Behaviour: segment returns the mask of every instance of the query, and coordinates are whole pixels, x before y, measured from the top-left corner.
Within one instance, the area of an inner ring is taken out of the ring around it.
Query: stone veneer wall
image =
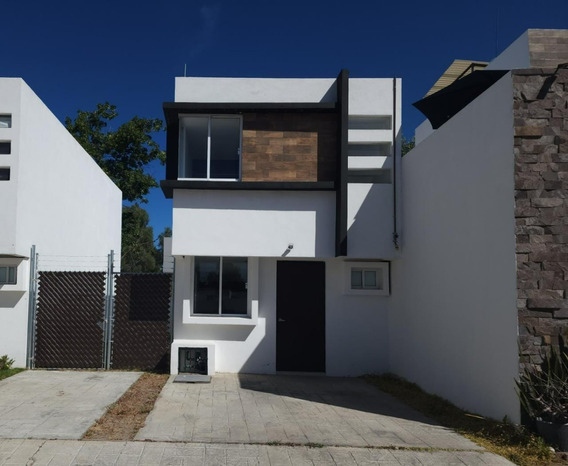
[[[529,29],[528,33],[529,39],[529,54],[531,67],[548,68],[555,68],[560,63],[568,63],[568,29],[559,30],[545,29]]]
[[[338,115],[334,113],[259,113],[243,115],[242,181],[334,181],[338,148],[337,139]]]
[[[520,356],[521,369],[528,364],[540,364],[549,346],[568,346],[568,69],[534,69],[513,71],[515,156],[515,204],[517,252],[517,274]]]

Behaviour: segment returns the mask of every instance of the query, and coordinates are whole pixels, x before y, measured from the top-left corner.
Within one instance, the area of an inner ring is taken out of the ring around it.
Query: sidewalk
[[[297,466],[308,465],[428,465],[436,466],[449,465],[471,466],[490,465],[513,465],[508,461],[492,453],[477,451],[425,451],[340,447],[311,448],[307,446],[287,446],[265,445],[148,442],[125,442],[58,440],[40,440],[32,439],[22,440],[0,439],[0,465],[45,466],[97,465],[166,465],[170,466],[193,465],[289,465]]]

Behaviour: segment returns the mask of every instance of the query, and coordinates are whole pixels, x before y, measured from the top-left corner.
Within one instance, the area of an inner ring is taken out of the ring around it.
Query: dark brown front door
[[[283,371],[325,372],[325,263],[312,261],[278,261],[277,266],[277,329],[276,370]]]

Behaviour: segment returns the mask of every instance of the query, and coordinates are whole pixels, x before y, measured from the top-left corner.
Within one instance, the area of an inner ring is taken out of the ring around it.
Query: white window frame
[[[219,295],[219,302],[218,313],[213,314],[201,313],[194,313],[195,306],[192,306],[191,313],[192,317],[210,317],[229,318],[233,317],[240,318],[249,316],[249,288],[248,284],[249,280],[249,258],[245,256],[247,267],[247,281],[245,285],[247,290],[247,296],[246,300],[247,304],[247,312],[243,314],[223,314],[222,310],[223,272],[223,261],[224,257],[215,256],[215,258],[219,257],[219,287],[218,291]],[[193,276],[192,297],[194,304],[195,302],[195,257],[192,262],[192,278]]]
[[[390,283],[389,262],[364,262],[360,261],[356,262],[351,262],[345,261],[345,286],[346,294],[353,295],[367,295],[386,296],[390,295]],[[370,288],[364,286],[364,271],[376,271],[377,277],[382,276],[382,288]],[[362,288],[353,288],[352,285],[351,276],[353,271],[359,271],[359,270],[363,272],[362,278],[363,284]]]
[[[6,276],[9,277],[9,269],[13,269],[13,271],[14,281],[0,281],[0,286],[5,285],[17,285],[18,283],[18,267],[14,265],[8,265],[0,264],[0,269],[6,269]]]
[[[184,118],[198,117],[203,118],[208,117],[207,153],[207,176],[204,178],[190,178],[178,176],[178,180],[203,181],[222,181],[231,182],[240,181],[242,178],[242,154],[243,132],[243,120],[242,115],[234,114],[181,114],[179,117],[179,138],[178,145],[179,149],[178,158],[178,173],[182,173],[182,155],[185,160],[186,153],[184,136],[182,122]],[[240,127],[239,150],[238,148],[239,158],[238,178],[211,178],[210,174],[211,160],[211,120],[214,118],[239,119]]]

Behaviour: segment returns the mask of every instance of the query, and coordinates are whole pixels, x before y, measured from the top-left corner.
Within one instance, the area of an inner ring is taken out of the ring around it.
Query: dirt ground
[[[146,418],[153,408],[154,404],[169,376],[168,374],[161,374],[145,373],[131,386],[117,402],[110,406],[106,413],[89,428],[82,439],[95,440],[132,440],[140,428],[144,426]]]

